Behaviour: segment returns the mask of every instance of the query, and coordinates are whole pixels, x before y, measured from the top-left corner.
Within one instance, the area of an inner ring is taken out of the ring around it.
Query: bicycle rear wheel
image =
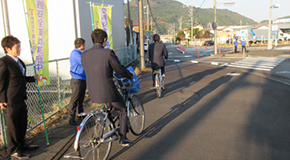
[[[140,135],[143,131],[145,124],[145,114],[143,104],[141,100],[137,95],[133,95],[129,101],[129,110],[128,112],[129,124],[131,132],[135,135]]]
[[[165,88],[164,83],[165,81],[163,77],[161,79],[161,88],[163,92]]]
[[[102,117],[97,117],[92,114],[84,120],[84,124],[82,125],[81,123],[81,132],[79,136],[79,142],[78,140],[79,148],[79,156],[83,158],[83,159],[94,160],[104,160],[108,158],[111,149],[112,143],[112,142],[103,143],[103,139],[102,138],[103,134],[108,132],[112,129],[111,128],[110,124],[104,124],[104,123],[100,118]]]
[[[157,97],[160,98],[161,96],[161,89],[160,78],[159,74],[156,74],[155,77],[155,84]]]

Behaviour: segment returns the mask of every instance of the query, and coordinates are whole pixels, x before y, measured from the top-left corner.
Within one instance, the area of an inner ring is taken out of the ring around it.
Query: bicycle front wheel
[[[138,96],[134,95],[133,95],[129,101],[129,110],[128,112],[129,124],[131,132],[135,135],[140,135],[143,131],[145,124],[145,114],[143,104],[141,100]]]
[[[81,159],[96,160],[104,160],[108,158],[111,149],[112,143],[113,142],[102,143],[104,142],[103,135],[103,134],[108,132],[111,130],[111,126],[104,123],[101,119],[103,117],[93,116],[95,115],[90,115],[90,117],[86,118],[82,127],[81,128],[81,132],[79,136],[79,156],[83,158]]]

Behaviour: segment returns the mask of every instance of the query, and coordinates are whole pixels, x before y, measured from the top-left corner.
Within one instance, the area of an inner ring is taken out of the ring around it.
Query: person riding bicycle
[[[91,33],[91,37],[94,44],[93,47],[88,50],[83,52],[81,55],[82,64],[86,74],[87,78],[87,84],[92,103],[106,103],[107,107],[111,108],[112,107],[118,112],[120,124],[120,131],[121,137],[120,142],[122,146],[130,146],[131,141],[127,139],[126,134],[128,130],[127,121],[128,120],[126,106],[124,101],[121,95],[118,91],[114,83],[113,78],[113,70],[120,75],[129,79],[133,79],[133,74],[124,67],[120,62],[114,51],[110,49],[105,49],[107,41],[107,34],[104,30],[100,29],[96,29]]]
[[[161,68],[161,73],[163,78],[165,78],[165,59],[168,59],[168,52],[165,45],[166,44],[160,43],[160,37],[158,34],[154,34],[153,37],[155,43],[149,45],[148,54],[147,52],[147,57],[151,63],[152,72],[153,88],[154,90],[155,84],[155,80],[154,73],[153,75],[155,69]]]

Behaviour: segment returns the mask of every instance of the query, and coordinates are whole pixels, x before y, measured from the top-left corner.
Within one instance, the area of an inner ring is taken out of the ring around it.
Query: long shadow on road
[[[179,79],[175,81],[169,83],[165,82],[165,88],[166,88],[163,93],[162,91],[162,96],[168,96],[177,92],[182,92],[182,90],[196,83],[200,80],[208,75],[214,74],[214,73],[224,69],[222,68],[217,68],[209,69],[190,75],[186,77],[183,75],[181,70],[192,65],[184,65],[180,66],[179,64],[172,64],[171,67],[165,72],[169,72],[173,70],[177,70],[178,70],[178,74],[176,74],[174,75],[177,76],[178,75]],[[156,97],[156,93],[152,90],[148,90],[140,94],[138,94],[142,100],[143,104],[145,104],[153,99],[157,98]],[[150,80],[150,84],[152,84],[151,82]]]
[[[165,114],[144,130],[144,134],[140,136],[134,140],[133,145],[145,138],[149,138],[157,134],[161,129],[187,110],[208,94],[213,91],[221,85],[228,82],[231,78],[231,76],[224,76],[210,82],[208,85],[196,92],[180,104],[173,106],[170,111]],[[197,81],[207,75],[212,74],[223,69],[221,68],[215,68],[210,70],[206,70],[201,73],[197,73],[172,83],[167,86],[172,86],[169,92],[177,89],[189,87],[187,86],[192,85],[192,81]],[[166,151],[172,145],[180,138],[186,133],[187,127],[183,128],[181,125],[182,128],[178,128],[175,130],[182,130],[182,133],[173,135],[169,134],[159,141],[165,142],[167,138],[171,140],[167,142],[172,144],[162,144],[168,146],[160,148],[157,146],[152,146],[152,150],[157,147],[159,151],[157,153],[162,153]],[[204,115],[212,109],[216,105],[209,105],[203,108],[202,108],[193,115],[190,119],[191,122],[196,123],[203,117],[199,115]],[[144,153],[135,159],[159,159],[161,155],[154,154],[154,158],[147,156],[152,156],[154,152],[149,150],[142,152]],[[121,154],[129,148],[124,148],[111,157],[110,159],[117,158]],[[194,124],[190,126],[194,128]],[[143,93],[146,94],[148,93]]]
[[[214,91],[221,85],[226,84],[224,87],[219,89],[218,95],[213,97],[205,102],[190,115],[188,116],[186,121],[169,129],[175,133],[168,132],[156,142],[152,143],[150,147],[141,152],[142,153],[133,158],[136,159],[161,159],[169,152],[173,150],[176,144],[183,140],[192,130],[198,126],[200,122],[204,119],[214,110],[216,110],[220,103],[236,90],[247,87],[254,87],[261,91],[261,96],[256,96],[258,99],[254,99],[250,93],[240,98],[247,98],[258,103],[246,103],[245,109],[250,107],[250,114],[242,116],[249,117],[244,129],[239,138],[232,142],[230,142],[236,145],[232,152],[236,153],[238,157],[237,159],[286,159],[290,157],[290,143],[289,139],[290,125],[289,123],[290,119],[289,115],[290,111],[290,100],[285,97],[290,95],[289,87],[267,80],[266,79],[265,83],[257,82],[262,79],[255,77],[257,81],[249,81],[248,76],[250,74],[242,74],[240,77],[231,81],[232,76],[223,76],[213,80],[206,86],[194,93],[188,98],[181,103],[173,106],[170,111],[166,113],[161,117],[145,129],[144,133],[136,139],[134,140],[133,145],[139,142],[143,139],[152,137],[159,133],[163,128],[179,116],[187,111],[196,104],[203,98],[210,93]],[[196,82],[206,75],[211,74],[223,69],[221,68],[215,68],[215,69],[203,71],[203,73],[197,73],[168,84],[168,86],[171,86],[168,92],[173,92],[181,88],[186,88],[193,84],[193,80]],[[124,148],[111,157],[111,159],[116,158],[129,148]],[[248,73],[250,73],[254,70],[249,70]],[[272,93],[270,92],[277,92],[277,94]],[[220,153],[226,155],[228,153]],[[145,100],[150,102],[150,99]],[[145,95],[149,93],[144,92]]]

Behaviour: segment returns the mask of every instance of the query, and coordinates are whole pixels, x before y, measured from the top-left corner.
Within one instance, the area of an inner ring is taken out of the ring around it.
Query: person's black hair
[[[74,42],[75,48],[77,48],[82,47],[80,46],[85,44],[85,40],[82,38],[76,38]]]
[[[100,29],[95,29],[91,34],[92,41],[94,44],[97,43],[102,44],[104,43],[104,39],[107,38],[107,34],[104,30]]]
[[[159,42],[160,40],[160,36],[158,34],[154,34],[153,36],[154,42]]]
[[[4,37],[1,42],[1,46],[3,47],[5,53],[7,53],[6,49],[5,49],[6,47],[12,49],[12,47],[16,44],[20,43],[20,40],[19,40],[15,37],[11,35]]]

